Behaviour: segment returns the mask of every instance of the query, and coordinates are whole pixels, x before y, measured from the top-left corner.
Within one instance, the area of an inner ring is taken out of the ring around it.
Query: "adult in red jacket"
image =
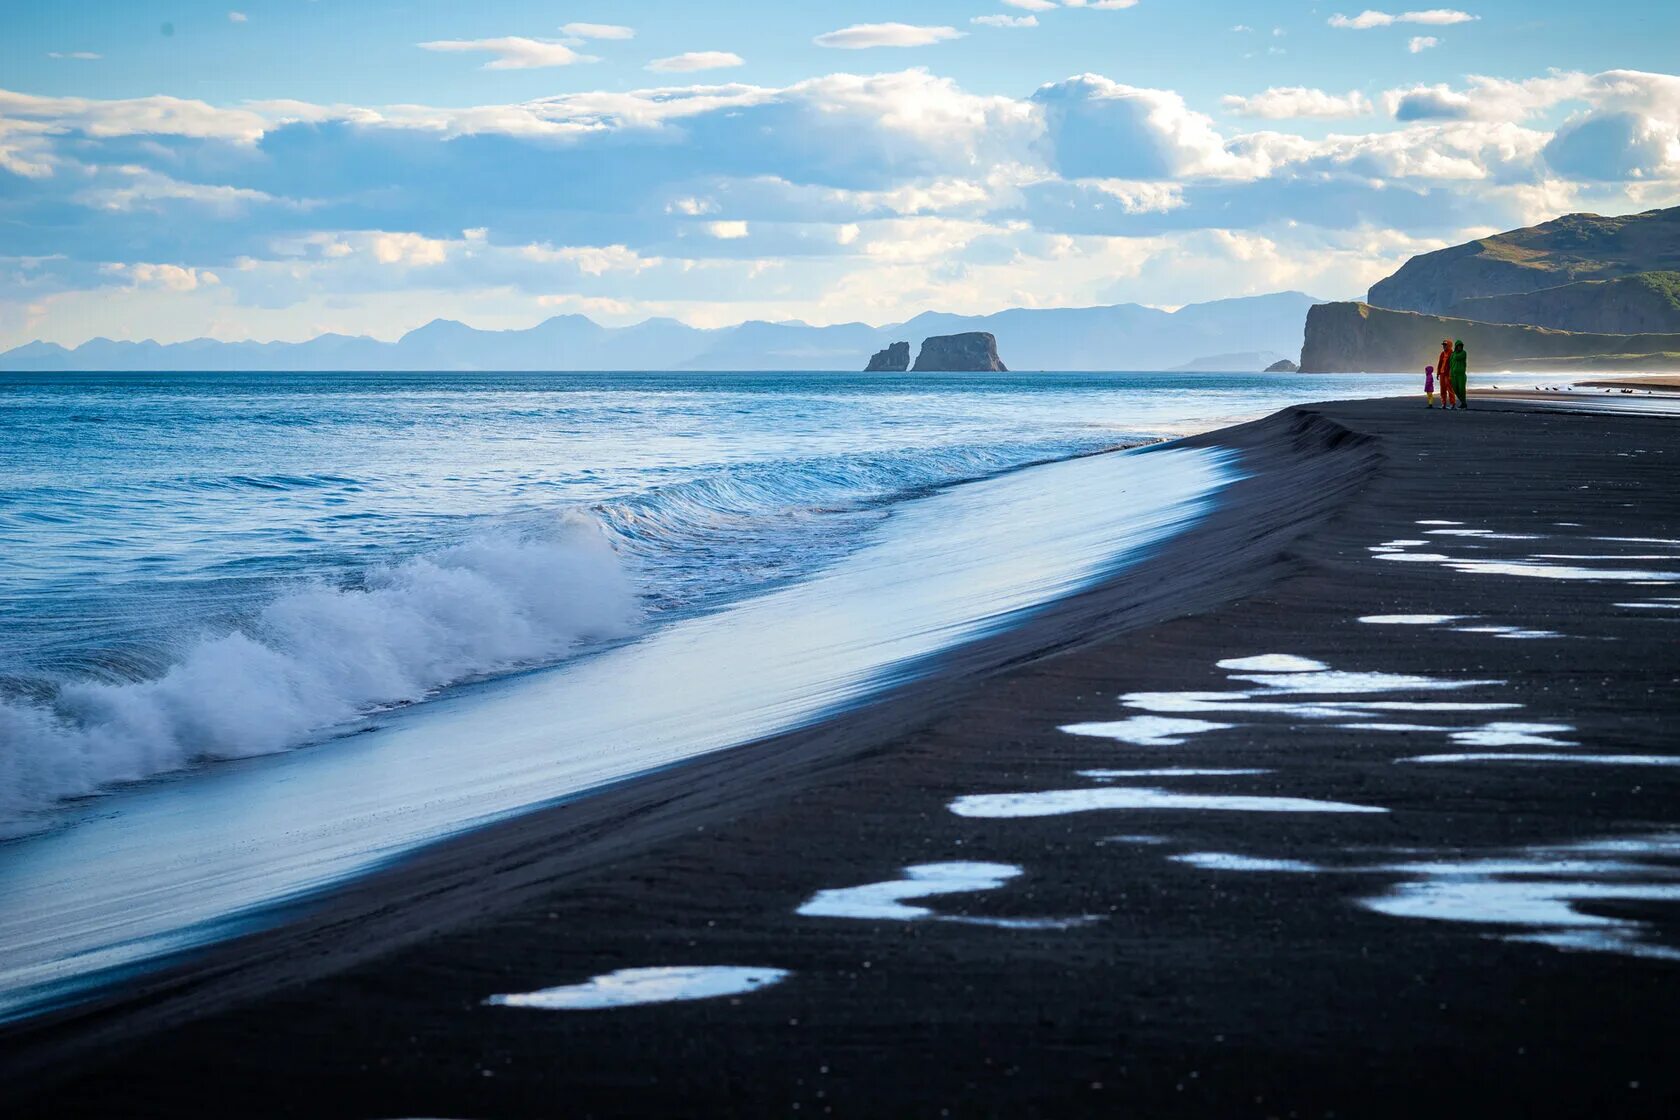
[[[1456,402],[1452,380],[1449,372],[1444,374],[1440,371],[1450,371],[1453,353],[1453,345],[1451,340],[1443,340],[1441,353],[1437,359],[1435,367],[1437,371],[1444,408],[1453,408]]]

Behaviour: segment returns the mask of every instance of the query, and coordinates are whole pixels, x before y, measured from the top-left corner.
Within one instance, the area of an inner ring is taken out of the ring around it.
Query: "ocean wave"
[[[0,830],[21,831],[31,813],[57,801],[189,766],[195,762],[268,753],[305,744],[373,710],[422,699],[448,684],[564,657],[591,641],[628,636],[640,625],[642,612],[631,581],[598,522],[574,515],[546,534],[518,536],[495,530],[396,564],[371,568],[353,588],[315,583],[279,594],[245,625],[192,642],[168,670],[154,679],[113,683],[83,680],[63,684],[48,702],[0,701]]]
[[[323,739],[377,709],[424,699],[450,684],[563,660],[594,641],[626,637],[671,612],[705,610],[819,571],[856,548],[896,502],[1039,462],[1113,448],[1114,432],[1067,440],[922,447],[759,460],[714,466],[593,503],[546,503],[489,517],[416,521],[402,517],[365,539],[365,546],[410,557],[326,577],[318,573],[327,547],[307,534],[264,528],[259,549],[206,560],[190,578],[151,578],[99,591],[95,624],[61,641],[40,634],[10,651],[14,664],[0,669],[0,710],[0,834],[24,829],[53,803],[207,761],[276,752]],[[343,481],[343,475],[224,476],[216,485],[309,487]],[[413,555],[415,542],[460,535],[452,544]],[[379,510],[351,510],[322,517],[381,520]],[[301,552],[274,549],[293,542],[310,546]]]

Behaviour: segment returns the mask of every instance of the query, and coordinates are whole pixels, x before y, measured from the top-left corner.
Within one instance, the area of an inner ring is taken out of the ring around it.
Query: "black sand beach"
[[[214,951],[98,1005],[9,1028],[0,1038],[7,1114],[164,1116],[1129,1115],[1149,1116],[1672,1115],[1680,1100],[1674,1008],[1680,993],[1680,766],[1676,768],[1680,613],[1668,606],[1680,567],[1680,447],[1673,418],[1498,401],[1446,415],[1411,398],[1305,407],[1191,442],[1241,449],[1248,476],[1207,521],[1110,583],[951,659],[945,674],[826,727],[704,759],[441,847],[302,913],[292,926]],[[738,997],[574,1013],[484,1006],[485,997],[569,984],[620,968],[732,964],[788,970],[784,982]],[[932,912],[910,921],[799,915],[815,892],[896,880],[907,866],[960,861],[1020,868],[993,889],[903,900]],[[1152,716],[1229,726],[1126,724],[1130,742],[1058,728]],[[1110,807],[1052,814],[1050,802],[984,799],[1052,791]],[[1217,666],[1268,654],[1313,660],[1321,675],[1292,678],[1288,661]],[[1331,709],[1338,704],[1484,704],[1475,709]],[[1438,624],[1360,622],[1362,616],[1464,615]],[[1082,776],[1082,770],[1248,771],[1244,773]],[[1174,795],[1297,800],[1189,803]],[[1406,762],[1424,755],[1535,756]]]

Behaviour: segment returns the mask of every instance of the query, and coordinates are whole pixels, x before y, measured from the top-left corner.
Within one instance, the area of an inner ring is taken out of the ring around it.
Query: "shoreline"
[[[1506,679],[1509,702],[1562,709],[1576,737],[1650,755],[1658,741],[1637,724],[1670,710],[1641,690],[1674,663],[1664,617],[1592,606],[1593,580],[1558,583],[1472,568],[1449,589],[1424,564],[1384,563],[1368,550],[1423,518],[1502,520],[1520,536],[1549,516],[1579,521],[1583,535],[1680,537],[1669,463],[1602,459],[1594,434],[1609,425],[1660,450],[1672,420],[1493,405],[1463,418],[1481,425],[1477,453],[1444,488],[1429,457],[1454,451],[1467,432],[1401,400],[1307,406],[1177,443],[1239,449],[1246,476],[1205,520],[1106,584],[1054,604],[1024,626],[947,655],[942,673],[821,726],[710,756],[448,842],[340,893],[287,927],[206,952],[184,969],[51,1019],[6,1030],[5,1082],[35,1081],[29,1107],[114,1105],[135,1087],[158,1114],[301,1110],[545,1114],[561,1093],[583,1115],[694,1107],[782,1113],[793,1100],[880,1109],[1109,1108],[1122,1098],[1162,1111],[1266,1100],[1383,1113],[1382,1089],[1421,1084],[1443,1099],[1524,1100],[1561,1114],[1585,1092],[1636,1113],[1673,1080],[1643,1066],[1641,1098],[1536,1073],[1567,1015],[1589,1024],[1607,973],[1629,1022],[1600,1072],[1608,1079],[1650,1059],[1676,966],[1494,941],[1456,927],[1363,915],[1321,876],[1217,875],[1161,856],[1230,849],[1303,865],[1380,844],[1479,850],[1503,842],[1587,837],[1659,818],[1672,770],[1651,766],[1634,796],[1597,766],[1571,766],[1499,785],[1491,770],[1455,771],[1443,806],[1439,767],[1374,765],[1367,754],[1432,732],[1339,731],[1320,722],[1198,731],[1186,746],[1138,747],[1055,731],[1059,724],[1121,719],[1116,690],[1233,687],[1209,670],[1217,656],[1291,653],[1368,671]],[[1384,807],[1386,813],[1289,817],[1259,833],[1246,813],[976,818],[949,810],[955,798],[1088,786],[1077,767],[1224,767],[1229,777],[1149,779],[1182,790],[1241,788]],[[812,890],[886,879],[905,864],[963,857],[1022,867],[1027,887],[960,896],[939,911],[1100,917],[1079,927],[1029,929],[799,918],[793,910]],[[747,997],[576,1017],[473,1007],[485,996],[627,967],[705,962],[790,967],[785,984]],[[1615,644],[1576,645],[1567,659],[1548,641],[1358,625],[1347,610],[1440,611],[1456,589],[1488,612],[1613,622]],[[1446,987],[1397,980],[1418,970],[1483,993],[1525,991],[1534,975],[1564,986],[1521,1037],[1534,1039],[1529,1081],[1514,1090],[1486,1082],[1488,1067],[1511,1073],[1512,1008],[1463,996],[1469,1016],[1424,1014]],[[1560,456],[1592,484],[1648,503],[1639,522],[1558,482]],[[1371,1023],[1336,992],[1384,992],[1395,1014]],[[1422,1044],[1458,1055],[1425,1073],[1407,1057]],[[1581,679],[1573,667],[1588,654],[1626,679]],[[184,1101],[182,1069],[224,1070]],[[1494,543],[1438,537],[1470,563]],[[1571,798],[1604,792],[1588,812],[1554,802],[1558,783]],[[306,1055],[318,1067],[295,1083],[281,1073]],[[1488,818],[1480,796],[1527,808]],[[1164,847],[1108,835],[1168,832]],[[1230,772],[1259,761],[1290,778]]]

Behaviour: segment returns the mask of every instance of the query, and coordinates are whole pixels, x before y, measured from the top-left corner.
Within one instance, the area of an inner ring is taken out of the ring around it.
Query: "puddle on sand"
[[[1268,654],[1248,657],[1224,659],[1216,663],[1220,669],[1271,673],[1297,673],[1320,672],[1328,670],[1328,666],[1321,662],[1289,654]]]
[[[969,795],[952,800],[949,807],[954,814],[967,818],[1000,819],[1039,817],[1098,811],[1129,810],[1177,810],[1263,812],[1387,813],[1386,808],[1307,798],[1267,796],[1187,794],[1152,788],[1106,786],[1091,788],[1021,793]]]
[[[1213,871],[1353,874],[1403,877],[1384,893],[1358,899],[1361,907],[1394,917],[1454,922],[1486,929],[1487,935],[1510,941],[1543,944],[1565,950],[1608,952],[1645,958],[1680,961],[1680,949],[1654,941],[1656,926],[1645,920],[1612,917],[1592,912],[1594,902],[1680,902],[1680,833],[1531,847],[1499,855],[1346,866],[1323,866],[1304,861],[1215,852],[1185,853],[1167,859]]]
[[[1187,864],[1201,869],[1234,871],[1296,873],[1312,873],[1326,870],[1319,865],[1299,860],[1259,858],[1232,853],[1206,852],[1177,854],[1167,858],[1171,861]]]
[[[1428,535],[1470,537],[1488,540],[1538,540],[1543,538],[1539,535],[1498,533],[1489,530],[1457,528],[1444,528],[1430,530]]]
[[[1463,746],[1482,747],[1549,746],[1575,746],[1573,742],[1551,738],[1551,736],[1573,732],[1573,728],[1567,725],[1514,722],[1493,722],[1480,727],[1454,731],[1451,736],[1455,742]]]
[[[1652,942],[1653,926],[1649,922],[1594,913],[1589,907],[1600,902],[1680,902],[1680,835],[1666,834],[1556,847],[1529,848],[1496,860],[1474,859],[1403,865],[1381,869],[1414,876],[1383,894],[1359,900],[1369,910],[1397,917],[1455,922],[1468,925],[1523,930],[1496,935],[1506,940],[1539,943],[1566,950],[1605,952],[1656,959],[1680,960],[1680,949]],[[1644,858],[1592,858],[1607,854]]]
[[[1551,630],[1531,629],[1517,626],[1497,625],[1482,626],[1454,627],[1454,632],[1488,634],[1504,639],[1516,639],[1520,640],[1562,638],[1562,634]]]
[[[778,983],[791,973],[775,968],[720,966],[678,966],[623,969],[596,977],[582,983],[525,993],[494,995],[483,1001],[488,1005],[543,1010],[591,1010],[679,1001],[699,1000],[747,993]]]
[[[1154,769],[1093,769],[1077,771],[1079,776],[1099,780],[1112,780],[1145,777],[1245,776],[1272,773],[1270,769],[1256,768],[1226,769],[1158,768]]]
[[[1587,754],[1487,752],[1481,753],[1438,754],[1402,758],[1396,761],[1411,763],[1519,762],[1610,765],[1627,766],[1680,766],[1680,756],[1640,755],[1591,755]]]
[[[1350,672],[1327,670],[1320,672],[1303,672],[1283,674],[1234,674],[1231,679],[1259,685],[1272,693],[1329,694],[1355,694],[1394,691],[1437,691],[1501,685],[1503,680],[1460,680],[1413,675],[1376,672]]]
[[[1455,526],[1462,525],[1462,522],[1448,520],[1430,519],[1428,520],[1419,520],[1414,523],[1419,525],[1434,526]]]
[[[1361,616],[1358,621],[1362,623],[1381,625],[1412,625],[1427,626],[1440,625],[1472,618],[1476,616],[1435,614],[1394,614]]]
[[[1019,866],[997,863],[959,861],[908,866],[903,871],[903,878],[853,887],[821,890],[797,909],[801,916],[909,921],[938,916],[928,907],[905,905],[905,900],[926,898],[945,894],[970,893],[996,889],[1024,873]]]
[[[1151,846],[1169,843],[1168,839],[1162,836],[1145,834],[1127,834],[1104,837],[1096,842],[1098,846],[1117,844],[1140,845]]]
[[[1176,719],[1157,716],[1135,716],[1121,721],[1080,723],[1061,726],[1059,730],[1074,735],[1104,738],[1139,746],[1160,747],[1183,745],[1189,735],[1232,728],[1232,724],[1195,719]]]
[[[1499,561],[1452,558],[1444,558],[1454,570],[1472,574],[1491,574],[1570,581],[1640,582],[1680,580],[1680,571],[1654,571],[1627,569],[1604,569],[1542,562],[1537,560],[1523,561]],[[1403,559],[1401,554],[1385,555],[1383,559]]]
[[[1376,558],[1393,561],[1438,563],[1450,561],[1451,557],[1438,553],[1386,552],[1376,553]]]
[[[1514,702],[1390,701],[1374,701],[1370,702],[1337,702],[1338,708],[1362,711],[1418,711],[1441,712],[1467,712],[1512,710],[1521,708],[1522,704]]]
[[[1024,873],[1019,866],[996,863],[958,861],[907,866],[901,879],[819,891],[796,911],[802,916],[897,921],[931,920],[1014,930],[1061,930],[1101,920],[1099,915],[1082,915],[1070,917],[1018,918],[938,914],[929,907],[906,905],[906,900],[920,899],[946,894],[973,893],[996,889]]]
[[[1629,602],[1621,602],[1613,604],[1619,608],[1642,609],[1675,610],[1680,610],[1680,601],[1653,600],[1651,601]]]

